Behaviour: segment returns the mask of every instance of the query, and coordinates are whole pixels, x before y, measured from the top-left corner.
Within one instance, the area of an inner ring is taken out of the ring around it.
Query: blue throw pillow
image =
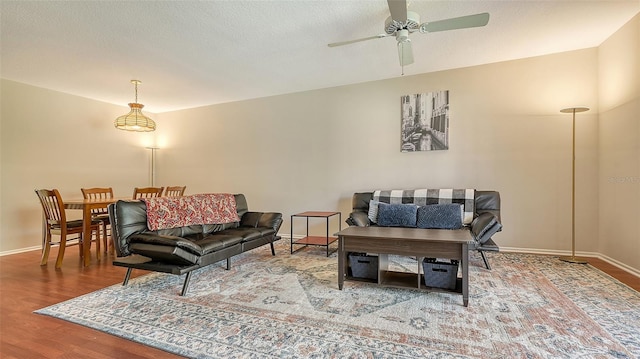
[[[418,207],[416,225],[419,228],[448,229],[460,229],[462,226],[462,219],[461,204],[451,203],[453,204],[435,204]]]
[[[380,226],[407,227],[416,227],[416,218],[418,206],[414,204],[395,204],[379,203],[378,208],[378,220],[377,224]]]

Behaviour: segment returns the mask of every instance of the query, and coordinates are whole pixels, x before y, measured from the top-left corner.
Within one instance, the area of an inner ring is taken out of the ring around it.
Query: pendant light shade
[[[144,115],[141,110],[145,106],[139,103],[138,104],[137,88],[141,81],[137,80],[131,80],[131,82],[135,87],[135,102],[128,104],[131,110],[128,114],[119,117],[115,120],[114,124],[116,128],[129,131],[146,132],[154,131],[156,128],[155,122],[150,118]]]

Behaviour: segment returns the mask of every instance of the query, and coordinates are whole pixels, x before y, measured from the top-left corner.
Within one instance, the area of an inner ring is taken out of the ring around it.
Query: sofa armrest
[[[486,212],[478,216],[471,224],[471,232],[475,240],[481,244],[486,242],[496,233],[502,229],[502,226],[497,217],[493,214]]]
[[[358,211],[352,212],[345,221],[349,226],[353,226],[366,227],[370,226],[370,222],[367,213]]]
[[[264,227],[273,228],[277,234],[281,225],[283,221],[281,213],[273,212],[265,212],[267,213],[262,213],[257,223],[257,227]]]

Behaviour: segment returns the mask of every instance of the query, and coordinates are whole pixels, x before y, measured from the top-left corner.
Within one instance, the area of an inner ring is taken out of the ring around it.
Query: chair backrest
[[[56,225],[61,226],[66,223],[66,214],[64,208],[64,204],[58,190],[56,189],[49,190],[45,189],[35,190],[35,191],[41,203],[47,223],[50,226]]]
[[[136,187],[135,189],[134,187],[133,199],[161,197],[164,189],[164,187],[148,187],[140,188]]]
[[[183,196],[186,189],[186,186],[167,186],[164,195],[166,197],[178,197]]]
[[[84,199],[100,200],[113,198],[113,191],[111,187],[106,188],[80,188]],[[101,208],[99,209],[92,209],[92,214],[107,214],[107,208]]]

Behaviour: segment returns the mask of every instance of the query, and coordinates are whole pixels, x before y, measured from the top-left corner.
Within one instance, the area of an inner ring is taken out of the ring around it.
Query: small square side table
[[[339,230],[341,230],[341,212],[308,211],[291,215],[291,254],[299,250],[304,248],[304,247],[293,250],[294,245],[301,245],[306,246],[310,245],[317,246],[322,246],[326,247],[327,257],[338,249],[331,252],[329,250],[330,243],[337,241],[337,237],[329,237],[329,222],[330,218],[337,215],[339,222]],[[326,236],[309,236],[309,218],[324,218],[326,221]],[[306,218],[306,236],[300,239],[294,241],[293,236],[294,217],[301,217]]]

